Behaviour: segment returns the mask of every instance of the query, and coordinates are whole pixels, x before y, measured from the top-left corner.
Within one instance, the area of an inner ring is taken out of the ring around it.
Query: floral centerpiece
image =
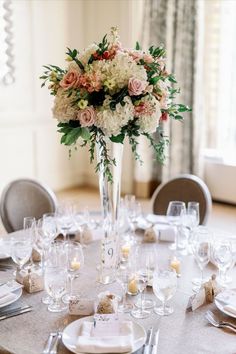
[[[104,37],[100,43],[91,45],[81,53],[68,48],[67,55],[68,66],[64,69],[54,65],[44,66],[46,70],[41,77],[43,81],[42,86],[47,85],[54,98],[53,115],[58,121],[58,131],[62,134],[60,143],[77,148],[78,144],[82,146],[89,145],[90,159],[92,163],[95,157],[95,147],[97,151],[97,161],[96,170],[100,175],[99,183],[104,221],[104,236],[102,240],[100,272],[100,281],[105,284],[114,281],[118,257],[119,233],[118,213],[119,209],[120,185],[122,158],[122,151],[124,139],[128,139],[136,159],[142,161],[137,151],[138,139],[141,135],[146,137],[155,151],[158,162],[163,162],[165,158],[165,148],[168,143],[168,138],[163,133],[160,123],[170,118],[182,120],[182,113],[190,109],[184,105],[174,102],[175,95],[180,91],[172,86],[177,82],[173,75],[167,72],[165,61],[165,48],[151,46],[145,53],[137,42],[135,50],[123,48],[119,40],[116,29],[112,28],[110,38]],[[154,140],[153,133],[157,133]]]
[[[94,159],[94,152],[96,143],[100,145],[102,161],[95,167],[98,171],[102,163],[106,165],[104,172],[110,181],[112,181],[111,165],[116,163],[109,154],[105,137],[109,138],[113,143],[123,143],[124,139],[128,138],[136,159],[140,160],[137,149],[139,135],[145,136],[150,142],[156,153],[157,160],[163,162],[165,158],[165,147],[168,142],[168,137],[164,136],[160,123],[170,118],[182,120],[182,112],[190,110],[186,105],[174,103],[174,97],[180,91],[172,86],[176,81],[173,74],[168,73],[166,69],[164,48],[151,46],[146,53],[137,42],[135,50],[123,48],[118,38],[116,29],[112,27],[110,40],[105,36],[99,44],[93,44],[80,54],[76,49],[72,50],[68,48],[67,55],[68,66],[64,69],[54,65],[44,66],[46,70],[41,77],[43,81],[42,86],[48,83],[51,94],[55,96],[53,115],[58,121],[58,131],[62,134],[61,143],[70,146],[76,146],[78,139],[82,146],[89,145],[91,163]],[[157,141],[152,136],[155,131],[158,135]]]

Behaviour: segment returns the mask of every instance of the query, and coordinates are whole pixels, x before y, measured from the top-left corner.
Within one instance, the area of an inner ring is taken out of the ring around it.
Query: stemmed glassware
[[[156,307],[154,308],[154,312],[159,315],[163,316],[172,314],[173,312],[173,308],[167,305],[166,306],[166,302],[172,298],[176,291],[177,287],[177,280],[176,273],[172,271],[166,270],[164,271],[155,271],[153,277],[153,291],[156,297],[162,302],[162,306]]]
[[[12,238],[11,243],[11,256],[13,260],[19,267],[19,272],[21,271],[23,266],[28,262],[32,253],[32,239],[27,236],[23,236],[21,237]]]
[[[140,203],[136,201],[135,195],[126,195],[124,200],[124,204],[127,211],[127,214],[131,232],[131,237],[133,241],[135,241],[134,237],[137,224],[137,220],[142,214],[141,204]]]
[[[188,231],[187,232],[187,239],[186,237],[187,245],[187,253],[192,254],[192,250],[191,245],[193,237],[193,232],[195,228],[199,225],[199,203],[197,202],[188,202],[187,209],[188,210],[183,210],[181,216],[181,224],[183,228],[182,232]]]
[[[137,288],[140,295],[140,307],[136,308],[131,311],[131,315],[135,318],[142,319],[149,317],[150,313],[150,311],[144,309],[143,295],[147,285],[148,280],[147,276],[142,274],[142,273],[137,272],[136,274],[136,278]]]
[[[59,242],[55,242],[55,243],[51,245],[49,252],[50,256],[47,261],[44,274],[45,289],[50,297],[51,301],[50,301],[48,306],[48,310],[52,312],[61,312],[68,307],[63,303],[62,303],[61,299],[66,290],[67,278],[67,273],[65,263],[65,250],[63,244]]]
[[[43,215],[42,226],[45,237],[52,240],[53,241],[57,235],[57,231],[58,231],[56,214],[54,213],[46,213]]]
[[[66,241],[67,235],[69,230],[71,229],[75,222],[74,219],[74,215],[73,206],[71,205],[65,204],[58,207],[56,213],[58,228],[60,232],[61,232],[63,236],[65,241]]]
[[[69,301],[74,298],[73,291],[73,282],[76,276],[78,276],[79,272],[80,272],[84,265],[84,258],[82,246],[77,242],[69,242],[65,245],[66,259],[66,267],[67,271],[68,279],[70,283],[70,293],[63,296],[63,302],[67,303],[71,302]]]
[[[24,217],[23,223],[23,227],[25,231],[26,230],[27,235],[31,240],[32,244],[33,243],[35,230],[36,225],[36,221],[35,217],[28,216],[30,217]],[[30,260],[29,264],[24,266],[24,269],[31,269],[34,265],[34,263],[32,257],[32,251],[31,253]]]
[[[214,262],[217,266],[219,270],[219,275],[217,278],[218,282],[223,286],[226,287],[226,282],[227,284],[226,277],[226,273],[229,269],[231,266],[233,262],[233,254],[232,245],[230,241],[228,240],[216,240],[212,246],[212,257]]]
[[[175,226],[176,230],[175,242],[171,245],[170,244],[170,249],[172,250],[176,250],[174,249],[178,248],[178,240],[179,228],[181,224],[181,217],[186,211],[186,207],[184,202],[180,201],[170,201],[167,210],[167,218],[170,225]]]
[[[122,288],[123,292],[122,299],[122,303],[123,304],[119,305],[119,312],[125,313],[130,312],[133,307],[132,304],[128,303],[127,302],[126,293],[127,295],[128,288],[128,284],[130,280],[131,272],[130,268],[128,264],[124,265],[120,265],[118,269],[117,270],[117,280],[120,284]]]
[[[203,272],[208,263],[210,259],[210,254],[211,240],[209,232],[207,228],[203,227],[198,227],[196,230],[192,246],[193,250],[193,254],[197,263],[197,264],[201,271],[201,275],[200,282],[198,279],[193,281],[196,285],[197,286],[193,288],[193,291],[198,292],[202,285],[204,281],[203,274]]]

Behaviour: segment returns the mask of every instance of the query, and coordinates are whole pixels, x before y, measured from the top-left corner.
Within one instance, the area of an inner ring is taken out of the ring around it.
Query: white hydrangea
[[[60,122],[66,122],[70,120],[75,120],[77,115],[78,109],[76,106],[72,105],[72,102],[74,98],[73,95],[67,98],[67,94],[62,88],[58,89],[57,94],[55,97],[53,109],[52,108],[54,118],[55,118]]]
[[[83,65],[87,65],[88,63],[89,58],[90,60],[91,55],[95,53],[99,47],[94,43],[92,44],[81,53],[78,58],[82,63]]]
[[[98,128],[102,129],[105,135],[110,136],[114,135],[115,136],[121,132],[121,128],[126,125],[129,121],[133,119],[134,112],[134,108],[131,100],[127,95],[124,99],[125,104],[123,107],[120,103],[116,105],[116,110],[112,111],[109,106],[111,99],[109,96],[104,101],[102,109],[97,113],[95,124]]]
[[[137,123],[140,127],[140,129],[142,132],[149,133],[154,133],[156,130],[159,124],[159,120],[162,114],[161,112],[160,105],[159,101],[152,95],[150,95],[146,97],[148,97],[148,100],[151,105],[153,109],[153,113],[151,114],[145,114],[139,117]]]

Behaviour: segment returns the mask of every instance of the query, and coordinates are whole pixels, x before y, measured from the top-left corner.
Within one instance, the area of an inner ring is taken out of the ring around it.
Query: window
[[[236,47],[235,43],[236,33],[236,0],[206,0],[205,3],[205,104],[207,124],[207,140],[206,147],[213,155],[217,155],[224,162],[236,165],[236,71],[235,67],[236,59]]]

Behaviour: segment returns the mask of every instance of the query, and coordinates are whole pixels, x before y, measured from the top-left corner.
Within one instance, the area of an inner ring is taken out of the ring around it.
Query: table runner
[[[211,354],[236,354],[236,334],[232,332],[215,328],[207,323],[204,317],[205,312],[209,309],[216,313],[219,318],[226,318],[236,325],[236,320],[225,316],[217,310],[214,304],[204,306],[194,312],[186,312],[186,309],[189,297],[192,293],[192,278],[200,275],[200,272],[192,256],[187,256],[182,259],[182,276],[178,280],[178,291],[170,302],[174,308],[174,313],[170,316],[161,318],[153,313],[148,319],[140,320],[133,319],[144,326],[147,330],[151,325],[159,326],[160,332],[158,354],[180,354],[184,353],[203,354],[207,353]],[[32,294],[28,294],[24,292],[22,298],[25,302],[33,307],[33,311],[26,314],[8,319],[0,322],[0,354],[37,354],[41,353],[50,332],[55,331],[69,323],[79,318],[78,316],[70,316],[65,313],[61,313],[57,314],[48,312],[47,307],[40,302],[44,292]],[[121,287],[116,283],[105,286],[96,282],[96,265],[99,259],[99,242],[95,241],[85,249],[85,266],[81,275],[75,282],[75,286],[84,296],[95,297],[97,293],[110,289],[116,293],[121,294]],[[160,266],[166,263],[169,256],[168,243],[160,243],[157,245],[158,263]],[[11,270],[6,272],[0,272],[0,282],[6,281],[12,278]],[[59,347],[58,354],[68,354],[70,353],[61,342]],[[218,272],[213,265],[209,265],[204,273],[210,274]],[[150,289],[149,289],[146,296],[152,298],[158,302]],[[234,284],[236,288],[236,267],[231,273],[234,279]],[[137,297],[130,297],[131,301],[137,301]],[[153,244],[149,244],[148,247],[153,247]]]

